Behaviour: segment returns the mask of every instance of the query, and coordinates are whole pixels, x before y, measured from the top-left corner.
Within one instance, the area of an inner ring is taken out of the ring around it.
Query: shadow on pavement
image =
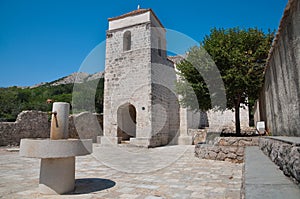
[[[76,179],[75,182],[75,189],[74,191],[67,194],[66,195],[85,194],[100,191],[114,187],[116,183],[115,182],[108,179],[94,178],[84,178],[80,179]]]

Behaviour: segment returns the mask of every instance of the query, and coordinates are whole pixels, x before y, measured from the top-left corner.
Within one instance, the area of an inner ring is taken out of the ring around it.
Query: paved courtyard
[[[9,152],[4,148],[0,148],[0,198],[124,198],[128,199],[135,198],[141,199],[170,198],[240,198],[242,178],[242,170],[243,164],[238,164],[209,160],[202,160],[194,157],[194,146],[169,146],[150,149],[127,147],[101,147],[94,144],[94,154],[76,158],[76,190],[72,193],[60,196],[47,196],[38,194],[38,186],[39,168],[40,160],[36,159],[19,157],[18,152]]]

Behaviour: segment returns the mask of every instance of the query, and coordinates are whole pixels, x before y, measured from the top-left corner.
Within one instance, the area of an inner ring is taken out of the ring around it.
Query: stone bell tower
[[[101,144],[114,144],[125,142],[138,146],[151,147],[166,145],[175,141],[179,126],[179,106],[176,95],[174,91],[176,76],[173,63],[167,59],[166,46],[165,29],[159,20],[151,9],[138,9],[123,15],[108,19],[109,23],[109,27],[106,34],[106,54],[105,77],[104,104],[104,135],[101,139]]]

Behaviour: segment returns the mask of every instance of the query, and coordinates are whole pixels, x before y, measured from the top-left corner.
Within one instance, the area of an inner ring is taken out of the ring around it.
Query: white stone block
[[[61,194],[70,192],[74,190],[75,184],[75,157],[70,157],[66,158],[51,158],[41,159],[40,175],[39,184],[39,192],[42,194]]]

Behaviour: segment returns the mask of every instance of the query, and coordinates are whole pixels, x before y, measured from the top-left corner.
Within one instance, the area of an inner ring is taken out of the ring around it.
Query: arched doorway
[[[136,137],[136,110],[134,106],[132,104],[126,103],[118,108],[117,113],[117,121],[118,127],[117,132],[117,136],[122,138],[122,141],[127,141],[131,139],[129,138]]]

